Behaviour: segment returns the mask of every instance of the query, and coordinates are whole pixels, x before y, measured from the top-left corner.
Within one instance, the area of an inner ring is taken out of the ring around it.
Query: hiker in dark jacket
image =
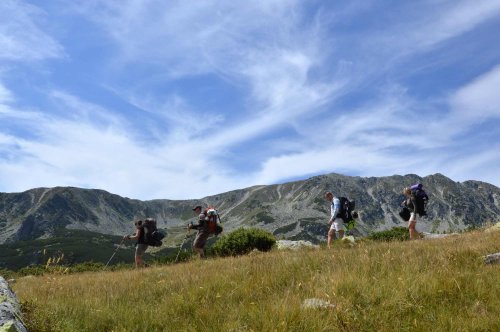
[[[403,202],[404,206],[406,206],[410,212],[410,217],[408,223],[408,225],[410,240],[418,239],[419,237],[415,227],[416,227],[417,204],[415,195],[413,195],[412,190],[408,187],[404,188],[403,193],[405,197],[405,201]]]
[[[193,250],[197,252],[201,258],[205,258],[204,250],[207,240],[210,234],[206,220],[206,215],[202,211],[202,206],[196,206],[193,210],[198,216],[198,224],[189,223],[188,226],[189,229],[194,229],[199,230],[193,243]]]
[[[148,247],[145,240],[145,233],[142,220],[134,221],[134,225],[136,226],[136,231],[134,235],[125,235],[123,239],[132,240],[137,240],[136,245],[135,258],[135,262],[136,268],[144,267],[145,265],[142,257]]]

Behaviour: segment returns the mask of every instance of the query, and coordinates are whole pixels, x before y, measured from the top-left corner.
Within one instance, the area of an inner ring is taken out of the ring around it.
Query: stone
[[[8,284],[3,277],[0,277],[0,332],[26,332],[27,330],[23,324],[21,320],[20,307],[16,297],[9,287]]]
[[[498,253],[492,254],[485,256],[485,264],[500,264],[500,252]]]
[[[335,308],[335,304],[332,304],[328,301],[316,298],[310,298],[303,301],[302,308],[305,309],[328,309]]]
[[[276,245],[279,250],[287,249],[296,250],[300,249],[304,247],[307,248],[319,248],[319,245],[315,245],[309,241],[300,240],[296,241],[288,240],[281,240],[277,241]]]

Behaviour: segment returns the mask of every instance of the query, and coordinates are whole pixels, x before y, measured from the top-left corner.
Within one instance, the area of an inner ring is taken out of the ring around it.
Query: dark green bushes
[[[409,232],[407,228],[403,227],[394,227],[394,228],[387,230],[382,231],[373,233],[367,236],[367,239],[378,241],[383,241],[387,242],[392,241],[404,241],[409,240]]]
[[[275,237],[270,233],[264,230],[253,228],[241,228],[223,236],[212,246],[211,251],[212,254],[220,256],[233,256],[246,254],[255,249],[262,251],[267,251],[271,249],[276,242]]]

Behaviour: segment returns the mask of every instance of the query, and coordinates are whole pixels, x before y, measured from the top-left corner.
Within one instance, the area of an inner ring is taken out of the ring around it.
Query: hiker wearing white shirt
[[[330,201],[331,209],[330,218],[328,222],[331,226],[328,232],[328,240],[327,244],[329,249],[332,241],[334,239],[337,231],[340,239],[342,239],[344,235],[343,224],[343,219],[338,215],[340,211],[341,207],[340,206],[340,199],[336,197],[329,191],[325,193],[324,197],[329,203]]]

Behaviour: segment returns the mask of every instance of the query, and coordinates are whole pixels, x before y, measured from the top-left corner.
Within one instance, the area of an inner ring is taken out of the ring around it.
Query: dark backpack
[[[344,222],[348,223],[354,219],[352,214],[355,208],[355,202],[354,200],[350,200],[345,197],[341,197],[339,198],[340,202],[340,208],[338,214],[337,212],[337,217],[338,217],[342,218]]]
[[[405,221],[409,221],[411,216],[410,210],[406,207],[403,207],[399,213],[400,217]]]
[[[156,220],[151,218],[148,218],[143,221],[142,228],[143,226],[143,231],[145,232],[144,237],[146,244],[153,246],[158,247],[162,245],[162,241],[161,241],[165,236],[165,234],[159,230],[157,228]]]
[[[216,209],[210,206],[204,210],[205,220],[207,227],[209,233],[217,235],[221,233],[223,230],[222,226],[219,225],[220,218],[218,213]]]
[[[423,189],[423,185],[420,183],[419,183],[412,185],[410,188],[412,192],[412,194],[415,198],[417,206],[416,208],[417,212],[420,216],[424,216],[428,214],[426,212],[425,209],[427,204],[429,200],[429,198],[425,191]]]

